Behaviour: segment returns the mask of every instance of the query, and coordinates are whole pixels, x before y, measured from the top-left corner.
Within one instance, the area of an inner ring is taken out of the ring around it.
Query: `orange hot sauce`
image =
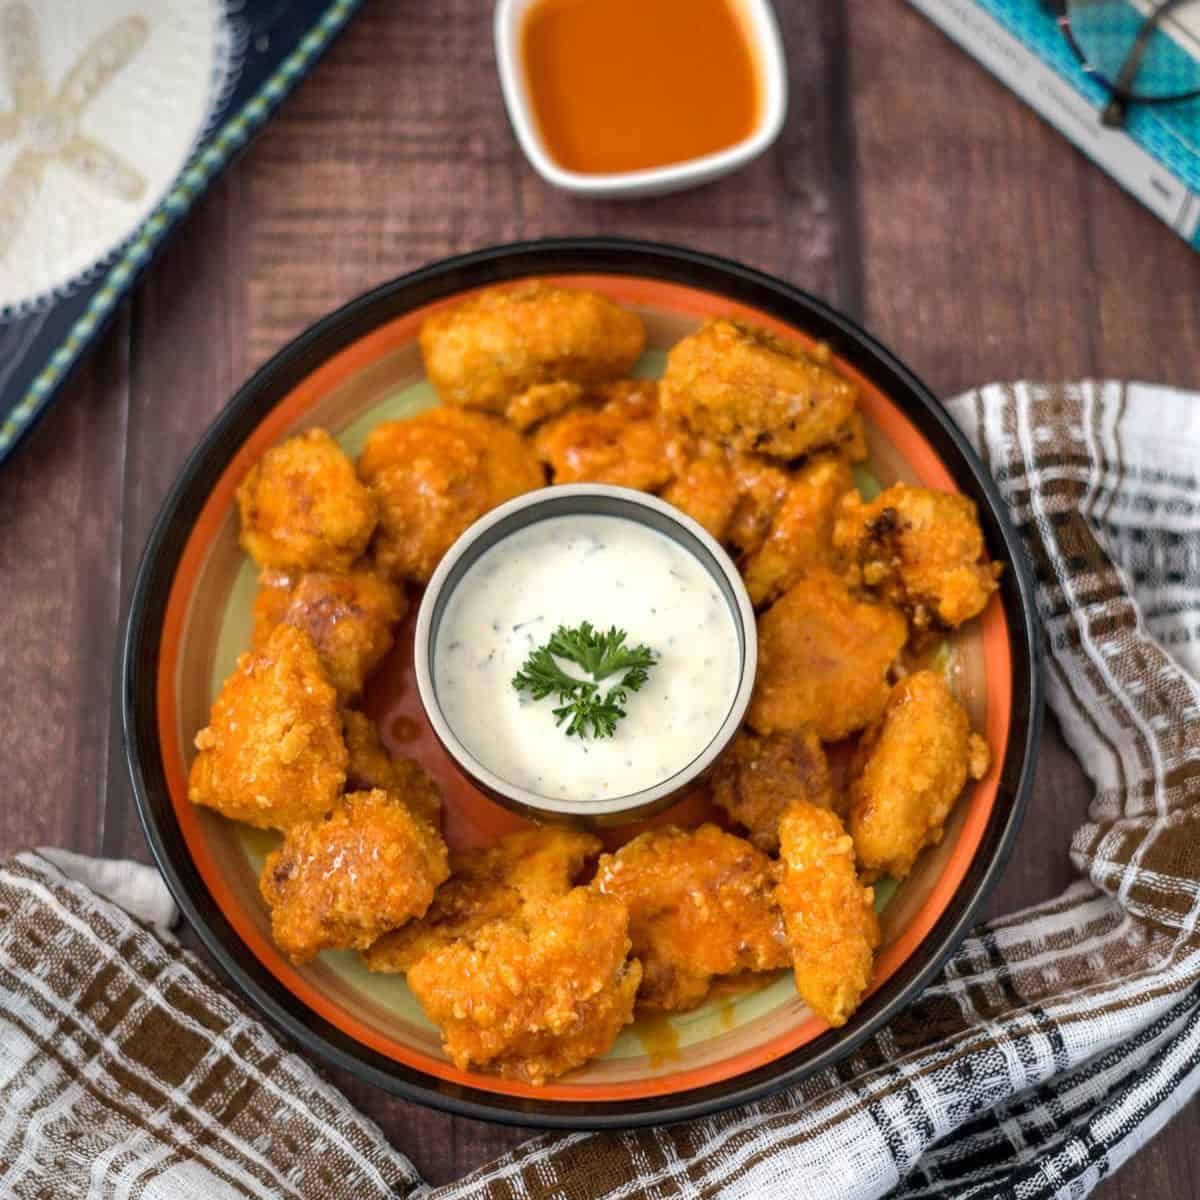
[[[759,118],[759,84],[755,57],[734,0],[534,0],[523,19],[522,58],[532,110],[548,154],[563,168],[583,173],[606,174],[660,167],[720,151],[748,138]]]

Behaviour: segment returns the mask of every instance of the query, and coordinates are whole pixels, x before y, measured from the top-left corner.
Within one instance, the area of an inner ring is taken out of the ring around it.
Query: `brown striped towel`
[[[0,867],[0,1193],[4,1196],[136,1196],[172,1200],[218,1197],[485,1197],[577,1200],[706,1197],[1081,1197],[1151,1136],[1195,1093],[1200,1077],[1200,397],[1148,386],[1088,383],[1074,386],[992,386],[950,402],[1008,499],[1036,570],[1050,704],[1097,790],[1071,851],[1082,878],[1057,899],[978,928],[917,1003],[847,1061],[792,1091],[733,1112],[683,1125],[634,1132],[542,1137],[455,1185],[430,1190],[370,1124],[232,1000],[221,984],[160,927],[168,914],[146,868],[119,870],[59,855],[20,854]],[[126,911],[76,880],[87,872],[104,892],[120,885]]]

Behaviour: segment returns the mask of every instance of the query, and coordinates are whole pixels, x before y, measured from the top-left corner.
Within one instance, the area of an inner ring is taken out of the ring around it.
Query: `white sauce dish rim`
[[[752,693],[757,667],[757,637],[754,610],[738,569],[718,542],[697,522],[659,498],[629,489],[601,484],[556,485],[526,493],[490,511],[468,528],[443,556],[424,593],[416,622],[414,658],[418,690],[425,713],[439,741],[465,776],[490,797],[527,817],[608,825],[649,815],[666,807],[697,786],[742,726]],[[737,688],[725,718],[703,750],[680,770],[653,786],[625,795],[574,800],[544,796],[507,781],[479,760],[464,745],[445,716],[435,685],[434,655],[440,622],[452,591],[486,551],[515,532],[543,519],[589,513],[621,517],[639,522],[671,538],[698,561],[713,580],[729,608],[737,636],[740,668]]]

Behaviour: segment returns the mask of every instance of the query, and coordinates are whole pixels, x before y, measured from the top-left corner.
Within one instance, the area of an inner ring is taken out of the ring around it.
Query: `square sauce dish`
[[[787,87],[783,45],[770,0],[600,0],[498,0],[494,28],[497,63],[506,108],[521,148],[537,172],[555,187],[590,198],[616,198],[662,194],[700,185],[735,171],[763,152],[778,136],[785,118]]]

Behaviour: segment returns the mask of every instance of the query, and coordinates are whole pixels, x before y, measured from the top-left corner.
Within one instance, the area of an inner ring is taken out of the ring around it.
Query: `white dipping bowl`
[[[460,771],[480,790],[519,814],[541,820],[601,827],[642,819],[669,806],[699,785],[742,725],[751,697],[757,668],[757,635],[753,607],[737,568],[722,547],[697,522],[657,497],[625,488],[596,484],[550,486],[518,497],[493,510],[471,525],[443,556],[424,593],[416,621],[414,662],[420,699],[435,734]],[[583,514],[621,517],[643,524],[672,539],[705,569],[729,609],[738,642],[738,682],[728,712],[707,745],[690,762],[661,782],[630,794],[576,800],[544,796],[506,780],[472,754],[449,722],[437,694],[435,660],[439,628],[451,595],[468,574],[470,567],[489,549],[533,523],[550,518]]]

